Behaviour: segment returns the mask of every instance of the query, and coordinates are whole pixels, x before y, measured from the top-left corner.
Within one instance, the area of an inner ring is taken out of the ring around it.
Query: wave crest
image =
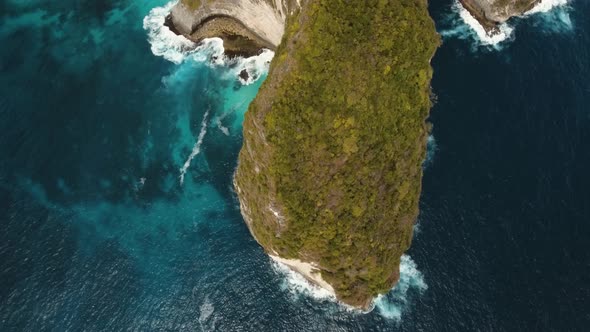
[[[177,35],[164,25],[166,17],[176,2],[170,2],[164,6],[153,8],[143,20],[143,27],[148,33],[148,40],[151,46],[151,50],[154,55],[163,57],[167,60],[177,64],[183,62],[187,54],[194,50],[197,45],[183,36]]]
[[[402,314],[404,309],[407,305],[409,295],[413,292],[423,293],[428,287],[421,272],[418,269],[416,264],[409,255],[402,255],[400,267],[400,278],[396,286],[387,294],[378,296],[374,302],[378,311],[384,318],[397,320],[397,321],[401,320]]]
[[[541,2],[521,16],[517,17],[516,21],[513,20],[500,24],[496,33],[491,34],[487,32],[475,17],[457,1],[453,3],[451,16],[446,19],[451,27],[440,31],[443,38],[457,38],[465,40],[468,39],[473,40],[472,51],[481,48],[492,50],[501,50],[506,42],[513,40],[515,28],[514,23],[518,23],[518,19],[528,18],[534,16],[539,19],[542,23],[534,22],[532,24],[538,27],[540,25],[541,31],[560,32],[571,30],[573,25],[567,11],[570,0],[542,0]]]

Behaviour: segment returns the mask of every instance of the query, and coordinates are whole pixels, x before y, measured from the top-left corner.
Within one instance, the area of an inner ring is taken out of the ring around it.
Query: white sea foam
[[[574,25],[570,15],[571,7],[568,0],[544,0],[532,9],[525,13],[524,17],[533,19],[532,24],[538,29],[543,32],[550,33],[563,33],[572,31]]]
[[[141,191],[145,185],[147,178],[143,177],[141,177],[139,181],[136,183],[135,188],[134,186],[135,191]]]
[[[468,25],[476,35],[482,45],[487,46],[492,46],[497,45],[511,38],[514,31],[514,28],[506,23],[499,24],[498,31],[492,33],[488,33],[475,17],[457,1],[454,6],[459,12],[459,14],[464,23]]]
[[[530,10],[524,14],[526,16],[537,13],[545,13],[557,7],[564,6],[568,4],[570,0],[542,0],[542,1]]]
[[[216,118],[215,121],[215,123],[220,131],[225,135],[228,136],[230,136],[229,128],[228,128],[222,124],[221,119],[222,118]]]
[[[437,150],[437,146],[436,141],[433,135],[430,135],[427,140],[427,148],[426,155],[425,159],[423,163],[423,168],[427,168],[428,166],[432,164],[435,155]]]
[[[486,31],[476,18],[471,15],[468,10],[459,3],[459,1],[455,1],[453,5],[453,11],[458,14],[461,19],[460,22],[453,22],[454,27],[449,30],[445,30],[441,31],[441,35],[444,37],[450,36],[465,39],[469,37],[473,37],[480,42],[481,45],[496,48],[503,42],[510,39],[515,29],[506,23],[500,24],[497,31],[491,34]],[[465,29],[465,26],[461,26],[461,21],[469,29]]]
[[[259,55],[246,58],[240,57],[236,57],[230,58],[224,55],[223,39],[217,38],[209,38],[203,40],[194,51],[187,55],[188,59],[198,62],[205,62],[214,67],[224,67],[228,70],[223,74],[226,78],[231,79],[237,78],[242,84],[247,85],[252,84],[268,72],[269,66],[271,61],[274,56],[274,52],[264,48]],[[248,75],[247,79],[243,79],[240,75],[244,70]]]
[[[237,62],[236,70],[234,72],[235,75],[238,75],[242,70],[246,70],[248,74],[248,78],[245,80],[240,77],[240,82],[245,85],[251,84],[258,80],[261,77],[268,72],[269,67],[270,63],[273,58],[275,53],[265,48],[259,55],[247,58],[239,58],[232,60]]]
[[[171,2],[164,6],[153,8],[144,19],[143,24],[144,29],[148,32],[148,41],[150,42],[152,53],[174,63],[179,64],[185,61],[192,61],[204,63],[210,66],[215,67],[223,66],[228,69],[223,75],[230,79],[236,79],[245,85],[252,84],[268,72],[270,62],[274,56],[274,52],[270,50],[265,49],[258,55],[246,58],[240,57],[230,58],[224,55],[223,41],[219,38],[212,38],[204,39],[201,43],[197,44],[180,35],[177,35],[164,25],[165,19],[176,2]],[[239,74],[244,70],[248,75],[247,79],[243,79]]]
[[[519,21],[512,21],[500,24],[497,32],[488,33],[478,21],[457,1],[453,5],[453,12],[458,14],[460,20],[451,19],[452,29],[445,29],[440,32],[443,37],[454,37],[462,39],[472,39],[476,41],[475,49],[481,46],[490,49],[501,50],[504,43],[514,38],[514,24]],[[569,14],[561,9],[566,7],[570,0],[544,0],[520,17],[527,18],[536,14],[545,14],[542,17],[542,30],[559,32],[566,30],[571,30],[572,24]],[[558,7],[560,11],[554,12]]]
[[[407,306],[409,294],[413,291],[420,293],[424,292],[428,287],[424,280],[422,273],[417,268],[416,264],[409,255],[404,255],[401,257],[400,272],[400,279],[395,287],[387,294],[378,296],[374,302],[378,311],[384,318],[397,320],[401,320],[402,314],[405,307]]]
[[[180,170],[180,176],[179,176],[181,186],[184,182],[184,178],[187,171],[190,166],[192,161],[200,152],[202,143],[207,131],[207,122],[209,113],[208,109],[204,115],[201,125],[201,128],[199,133],[197,141],[193,147],[191,153]]]
[[[370,308],[365,312],[371,312],[374,308],[378,309],[379,314],[388,319],[400,320],[403,312],[408,303],[408,295],[412,292],[423,293],[428,287],[424,280],[422,273],[418,270],[416,264],[409,255],[402,255],[400,267],[400,277],[399,281],[396,285],[388,294],[380,295],[374,299]],[[333,293],[311,283],[299,273],[295,272],[285,265],[279,263],[271,259],[272,268],[283,278],[281,285],[281,289],[288,291],[296,300],[302,296],[306,296],[321,302],[327,301],[338,304],[338,309],[356,313],[363,313],[363,311],[354,308],[337,301]]]
[[[182,36],[177,35],[164,25],[165,19],[176,2],[171,2],[162,7],[157,7],[151,10],[147,16],[143,19],[143,27],[148,33],[148,40],[151,45],[151,50],[154,55],[162,57],[169,61],[179,64],[185,59],[186,55],[195,49],[197,45],[191,41]]]

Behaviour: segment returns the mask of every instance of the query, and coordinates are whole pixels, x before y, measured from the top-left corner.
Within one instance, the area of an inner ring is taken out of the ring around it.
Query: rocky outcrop
[[[429,128],[426,122],[431,104],[430,99],[431,59],[439,41],[425,0],[346,1],[334,0],[183,0],[172,9],[168,22],[176,31],[196,41],[206,37],[223,37],[225,49],[244,54],[263,46],[276,50],[267,78],[244,118],[244,140],[234,181],[244,219],[254,238],[274,260],[286,265],[317,285],[333,293],[341,301],[351,306],[367,309],[376,295],[387,292],[398,281],[401,256],[410,246],[421,188],[422,170]]]
[[[496,31],[498,25],[506,21],[513,16],[520,16],[531,9],[541,1],[539,0],[460,0],[461,4],[477,19],[488,32],[493,33]]]
[[[296,0],[181,0],[173,8],[167,20],[167,24],[176,32],[196,42],[208,37],[219,37],[223,39],[226,52],[247,55],[255,54],[262,48],[275,49],[281,41],[284,32],[286,17],[297,5]]]

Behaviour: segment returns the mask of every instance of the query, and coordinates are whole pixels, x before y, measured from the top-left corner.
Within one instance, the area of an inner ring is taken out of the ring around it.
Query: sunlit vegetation
[[[247,113],[244,125],[244,146],[241,152],[236,180],[242,191],[240,198],[247,205],[254,235],[267,251],[274,251],[285,257],[317,262],[323,268],[322,277],[334,286],[340,299],[352,305],[365,305],[372,296],[388,291],[397,279],[401,254],[410,246],[413,225],[417,216],[428,127],[426,121],[431,105],[430,97],[431,59],[439,41],[424,0],[386,0],[366,1],[318,0],[309,2],[289,20],[285,39],[277,51],[269,76]]]

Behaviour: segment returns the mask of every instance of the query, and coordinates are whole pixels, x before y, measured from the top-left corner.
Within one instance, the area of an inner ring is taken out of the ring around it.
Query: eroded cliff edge
[[[226,53],[243,55],[247,56],[257,54],[260,49],[264,48],[275,50],[281,42],[287,17],[299,6],[299,0],[180,0],[172,9],[166,23],[176,33],[181,34],[198,43],[205,38],[218,37],[223,39]]]
[[[488,32],[492,34],[497,31],[497,26],[514,16],[519,16],[530,10],[541,1],[539,0],[459,0],[463,7],[469,11],[473,17],[475,17]]]
[[[283,6],[285,35],[278,46],[267,78],[245,116],[244,125],[244,140],[234,181],[244,218],[253,236],[274,259],[286,264],[320,286],[332,290],[341,302],[367,309],[375,295],[389,291],[398,280],[401,255],[408,249],[417,215],[426,145],[429,127],[426,121],[431,105],[430,97],[431,59],[440,41],[428,12],[426,0],[381,0],[377,1],[307,0],[278,2],[274,0],[237,0],[230,3],[274,4],[274,11]],[[226,0],[211,0],[198,4],[193,22],[202,22],[207,15],[199,12]],[[248,37],[251,32],[260,37],[266,35],[242,18],[238,19],[249,31],[232,33]],[[190,34],[199,33],[201,23],[190,25]],[[261,26],[270,32],[275,26]]]

